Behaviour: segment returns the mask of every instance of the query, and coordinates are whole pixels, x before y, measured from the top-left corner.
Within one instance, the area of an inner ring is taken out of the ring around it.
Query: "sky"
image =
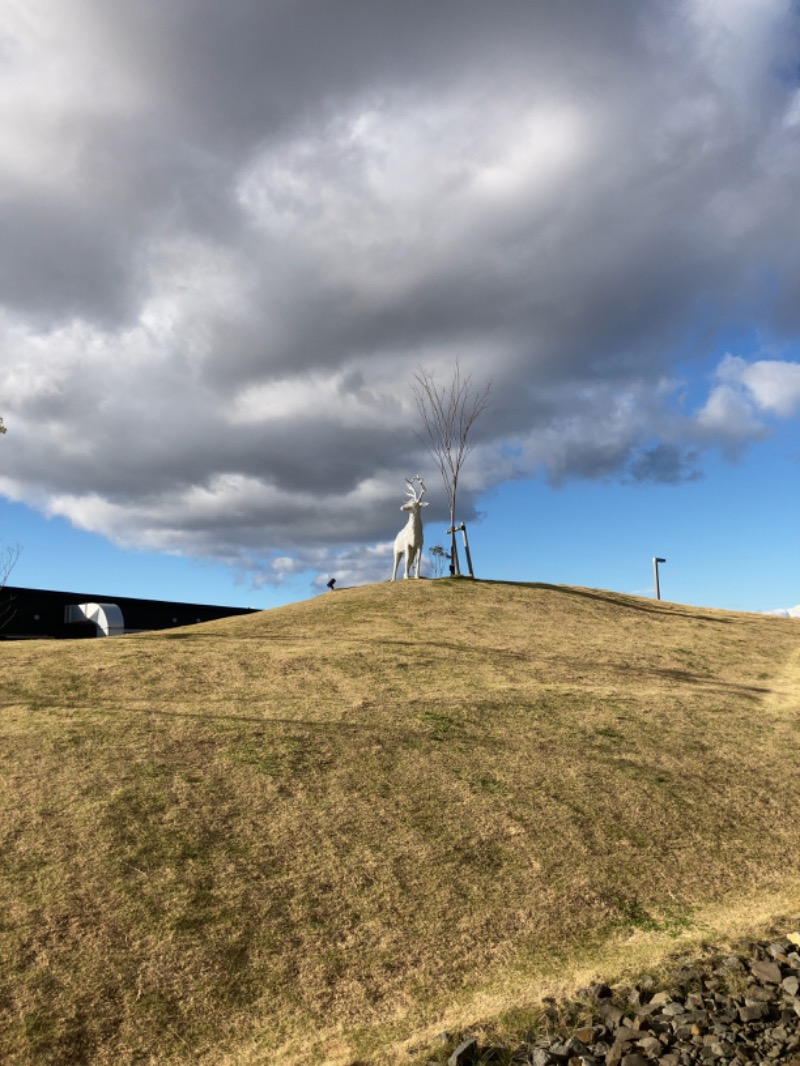
[[[800,613],[800,239],[800,8],[789,0],[497,0],[169,0],[0,0],[0,417],[0,549],[19,556],[7,581],[20,586],[266,608],[324,593],[331,576],[343,587],[388,579],[409,476],[424,477],[426,547],[447,543],[448,498],[424,443],[410,382],[420,367],[445,386],[457,364],[476,390],[490,386],[491,404],[476,422],[459,486],[457,519],[466,522],[476,577],[571,584],[653,596],[653,556],[658,556],[663,599],[700,606]]]

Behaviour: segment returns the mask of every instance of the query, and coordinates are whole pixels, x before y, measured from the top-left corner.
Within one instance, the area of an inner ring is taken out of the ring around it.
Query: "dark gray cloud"
[[[637,482],[656,482],[664,484],[677,484],[696,480],[701,476],[698,467],[699,454],[697,450],[666,443],[660,443],[649,447],[645,447],[634,456],[630,464],[630,477]]]
[[[388,2],[144,0],[31,0],[10,12],[0,42],[0,390],[0,406],[15,432],[4,439],[0,491],[125,543],[223,558],[277,579],[303,566],[354,572],[350,549],[360,545],[360,577],[385,566],[385,540],[394,533],[404,476],[432,468],[420,444],[409,380],[417,364],[447,372],[457,357],[477,381],[492,380],[494,403],[480,423],[463,490],[464,518],[473,516],[481,490],[503,479],[541,473],[556,483],[579,477],[677,482],[699,476],[709,447],[734,456],[800,407],[797,367],[779,349],[796,341],[800,263],[791,223],[800,194],[800,91],[795,77],[799,19],[789,0],[645,2]],[[730,321],[746,321],[779,341],[768,358],[723,360],[695,410],[680,407],[681,376],[712,359],[716,334]]]

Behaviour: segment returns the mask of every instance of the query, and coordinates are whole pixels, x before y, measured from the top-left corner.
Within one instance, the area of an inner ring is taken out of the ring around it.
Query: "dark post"
[[[465,523],[462,522],[458,525],[452,527],[446,531],[451,536],[453,547],[455,553],[455,536],[456,532],[461,531],[463,537],[465,553],[470,577],[474,579],[474,575],[470,551],[468,541]],[[451,565],[451,575],[453,572],[453,568]]]
[[[656,600],[660,600],[660,593],[659,572],[658,567],[660,563],[665,563],[667,559],[656,557],[653,558],[655,585]]]

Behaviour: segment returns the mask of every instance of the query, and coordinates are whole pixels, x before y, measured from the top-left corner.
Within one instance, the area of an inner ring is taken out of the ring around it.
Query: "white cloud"
[[[800,604],[794,607],[786,609],[778,609],[768,612],[769,614],[783,617],[800,618]]]
[[[760,360],[741,366],[741,382],[750,393],[756,406],[763,411],[786,418],[795,414],[800,408],[800,364],[774,360]]]
[[[767,416],[791,417],[800,407],[800,363],[776,360],[764,360],[748,361],[741,357],[727,354],[714,372],[718,384],[714,385],[705,404],[696,414],[696,425],[700,435],[717,442],[734,453],[754,440],[761,439],[771,431],[763,419]]]
[[[722,384],[714,387],[702,409],[698,412],[696,421],[699,429],[706,438],[718,442],[727,448],[737,448],[766,435],[767,429],[755,416],[754,406],[746,393],[741,389],[728,384]]]

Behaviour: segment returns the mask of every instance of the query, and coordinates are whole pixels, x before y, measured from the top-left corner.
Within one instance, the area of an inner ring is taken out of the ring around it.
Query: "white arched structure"
[[[85,603],[66,607],[65,614],[65,622],[70,623],[89,621],[97,625],[97,636],[118,636],[124,634],[124,621],[122,612],[118,605],[111,603]]]

